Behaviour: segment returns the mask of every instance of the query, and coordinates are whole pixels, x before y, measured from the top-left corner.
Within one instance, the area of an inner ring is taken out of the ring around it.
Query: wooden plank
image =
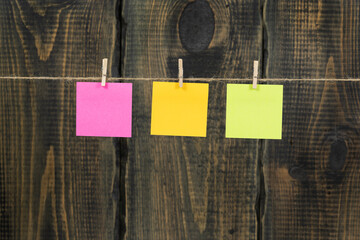
[[[263,219],[263,239],[359,239],[360,235],[359,172],[359,110],[359,82],[299,82],[295,84],[285,84],[284,91],[283,139],[279,141],[266,141],[263,153],[263,168],[265,191],[265,203]],[[269,0],[266,4],[265,21],[267,28],[268,56],[266,70],[266,77],[273,78],[359,78],[358,48],[359,40],[358,26],[359,22],[359,1],[284,1]]]
[[[225,102],[226,84],[221,82],[210,83],[207,137],[203,138],[159,136],[150,136],[151,99],[152,83],[139,81],[134,83],[133,122],[133,136],[128,142],[128,157],[125,176],[126,202],[126,239],[257,239],[257,221],[255,208],[257,192],[257,154],[258,144],[256,140],[225,139]],[[259,6],[257,1],[238,0],[229,2],[221,1],[198,1],[190,3],[178,0],[135,1],[125,0],[123,4],[124,31],[122,46],[125,51],[122,75],[126,77],[178,77],[178,58],[184,59],[184,77],[252,77],[253,61],[261,56],[261,34]],[[199,32],[191,32],[199,28]]]
[[[360,82],[324,82],[305,81],[301,82],[284,83],[284,108],[283,139],[279,141],[266,141],[264,151],[264,172],[266,191],[265,215],[263,223],[264,239],[357,239],[360,235],[358,228],[360,223],[359,218],[359,172],[360,166],[358,162],[360,140],[359,136],[360,126],[359,90]]]
[[[114,145],[113,139],[106,139],[75,137],[75,101],[74,82],[50,80],[0,80],[0,87],[0,219],[0,239],[114,239],[118,233],[115,218],[117,210],[118,189],[115,183],[118,179],[117,149]],[[116,22],[114,8],[117,1],[89,1],[45,3],[37,1],[13,1],[0,3],[0,76],[101,76],[101,58],[109,57],[111,67],[113,55],[119,55],[115,48]]]
[[[342,2],[336,0],[324,1],[288,1],[282,0],[280,1],[268,0],[266,4],[265,20],[265,24],[268,42],[266,52],[268,52],[267,64],[265,77],[274,78],[300,78],[304,79],[315,78],[325,78],[326,74],[326,70],[329,62],[333,62],[334,70],[332,71],[335,75],[329,77],[340,78],[359,78],[360,68],[358,57],[359,52],[358,47],[360,37],[358,33],[359,15],[359,2],[353,0]]]

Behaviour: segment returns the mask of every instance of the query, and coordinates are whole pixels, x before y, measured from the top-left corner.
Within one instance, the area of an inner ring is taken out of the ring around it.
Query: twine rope
[[[0,79],[5,80],[5,79],[12,80],[56,80],[79,81],[97,81],[101,82],[102,77],[52,77],[48,76],[32,77],[27,77],[5,76],[1,76]],[[258,79],[258,81],[263,82],[270,82],[275,81],[273,82],[286,81],[326,81],[347,82],[360,81],[360,79],[327,79],[323,78],[309,79],[292,79],[282,78],[284,79],[278,78],[264,78],[262,79]],[[178,81],[178,78],[147,78],[125,77],[107,77],[107,81],[111,82],[122,81]],[[201,81],[206,82],[227,81],[246,81],[251,82],[254,80],[251,78],[184,78],[183,81]]]

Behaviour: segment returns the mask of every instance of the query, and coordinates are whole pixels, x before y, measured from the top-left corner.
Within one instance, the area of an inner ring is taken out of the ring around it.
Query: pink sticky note
[[[105,87],[102,87],[100,82],[77,82],[76,87],[76,136],[83,136],[114,137],[131,137],[132,109],[132,83],[107,83]]]

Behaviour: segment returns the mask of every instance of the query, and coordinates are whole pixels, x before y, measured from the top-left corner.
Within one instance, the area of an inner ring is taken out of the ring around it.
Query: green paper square
[[[282,139],[282,119],[283,97],[283,85],[260,85],[258,84],[256,89],[252,89],[252,85],[246,84],[227,84],[226,129],[226,138],[238,138],[261,139]]]

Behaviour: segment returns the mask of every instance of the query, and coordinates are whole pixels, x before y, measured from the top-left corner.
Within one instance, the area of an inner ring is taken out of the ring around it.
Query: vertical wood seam
[[[126,228],[126,197],[125,195],[126,191],[125,187],[126,171],[127,156],[128,148],[128,139],[121,141],[117,143],[121,146],[118,146],[119,152],[117,152],[118,157],[116,158],[120,161],[120,165],[119,169],[120,173],[119,179],[119,191],[120,197],[119,195],[118,209],[119,209],[117,213],[118,215],[117,219],[119,219],[118,224],[119,229],[118,234],[118,239],[122,240],[125,238]],[[116,35],[120,38],[118,39],[120,46],[120,57],[119,61],[118,72],[120,77],[124,77],[124,65],[126,44],[126,40],[127,24],[123,15],[123,11],[124,7],[123,4],[123,0],[117,0],[117,12],[118,10],[117,21],[119,25],[118,31],[120,32]],[[125,152],[127,154],[122,154]]]
[[[263,236],[263,218],[265,210],[265,201],[266,199],[265,182],[263,164],[265,147],[266,143],[266,140],[259,139],[257,143],[257,186],[258,186],[255,206],[257,221],[257,239],[260,240],[264,239]],[[268,42],[267,33],[268,30],[265,21],[265,12],[264,7],[265,9],[268,0],[260,0],[259,7],[259,12],[261,20],[261,35],[260,48],[261,48],[260,65],[261,69],[259,77],[263,78],[267,78],[266,70],[267,68],[268,57],[267,46]]]

